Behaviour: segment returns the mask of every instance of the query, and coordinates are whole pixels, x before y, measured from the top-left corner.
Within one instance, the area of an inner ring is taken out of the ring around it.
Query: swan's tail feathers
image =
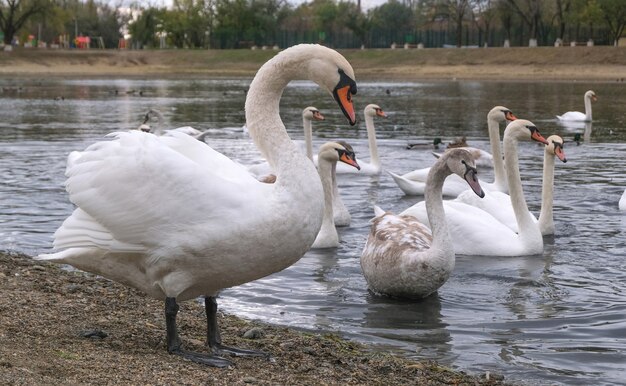
[[[431,152],[431,153],[434,157],[438,159],[439,158],[443,155],[441,153]]]
[[[395,182],[402,191],[407,195],[423,195],[423,186],[421,190],[420,187],[421,184],[413,182],[405,178],[390,171],[386,171],[391,175]]]
[[[54,253],[48,254],[41,254],[32,258],[35,260],[39,260],[52,262],[57,263],[72,263],[74,258],[80,258],[80,255],[90,250],[96,250],[92,248],[72,248],[66,250]]]
[[[206,141],[205,140],[205,137],[211,133],[211,130],[206,130],[201,133],[195,136],[194,137],[198,140],[202,142]]]
[[[562,120],[562,116],[556,115],[556,117],[558,120]]]
[[[103,226],[87,213],[78,207],[63,223],[59,229],[55,232],[53,245],[55,249],[82,248],[95,248],[112,251],[121,252],[138,252],[146,249],[142,246],[119,241]]]
[[[374,205],[374,211],[375,217],[379,217],[385,214],[386,213],[383,209],[376,205]]]
[[[67,158],[66,167],[66,177],[68,174],[68,170],[73,167],[81,156],[82,156],[82,152],[76,151],[71,151]]]

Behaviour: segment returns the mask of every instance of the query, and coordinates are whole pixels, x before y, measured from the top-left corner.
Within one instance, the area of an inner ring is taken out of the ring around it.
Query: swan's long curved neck
[[[304,117],[303,118],[303,126],[305,141],[306,149],[306,153],[307,157],[311,160],[313,160],[313,156],[312,133],[312,125],[311,120]]]
[[[259,70],[250,86],[245,106],[247,126],[251,137],[278,177],[286,173],[297,175],[305,157],[298,157],[299,153],[296,146],[290,139],[279,115],[279,104],[283,90],[291,80],[302,78],[307,74],[306,63],[311,58],[304,55],[298,55],[293,52],[283,52],[264,64]]]
[[[164,133],[165,121],[163,116],[161,112],[157,110],[151,110],[150,109],[149,114],[155,117],[157,121],[156,124],[155,128],[153,131],[154,134],[158,136],[162,135]]]
[[[493,158],[494,172],[494,184],[498,189],[506,188],[506,175],[500,144],[499,122],[497,120],[490,117],[488,120],[488,128],[491,150]]]
[[[324,213],[322,225],[322,229],[328,227],[328,229],[334,229],[333,206],[333,180],[335,179],[336,169],[336,163],[332,163],[320,157],[318,159],[318,172],[322,183],[324,194]]]
[[[520,236],[532,229],[535,226],[528,213],[528,209],[523,192],[522,183],[519,170],[519,162],[517,148],[517,138],[505,134],[503,144],[508,185],[511,202],[518,226]]]
[[[367,131],[369,145],[370,155],[370,163],[378,168],[380,165],[380,161],[378,153],[376,135],[374,123],[374,117],[366,114],[365,119],[365,123]]]
[[[592,106],[591,97],[589,97],[585,96],[584,101],[585,107],[585,111],[586,121],[591,121],[592,119]]]
[[[452,241],[448,231],[447,226],[444,208],[442,200],[442,190],[445,179],[450,173],[448,168],[442,164],[436,164],[429,172],[424,193],[425,206],[433,237],[431,250],[448,250],[452,249]]]
[[[541,208],[538,222],[539,227],[543,234],[554,230],[553,215],[553,202],[554,178],[555,156],[547,151],[549,150],[546,148],[544,155],[542,190],[542,197]]]

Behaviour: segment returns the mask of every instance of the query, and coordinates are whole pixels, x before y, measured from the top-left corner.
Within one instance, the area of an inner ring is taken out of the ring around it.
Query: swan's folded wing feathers
[[[150,134],[138,133],[120,133],[114,141],[104,142],[97,146],[88,148],[68,171],[67,189],[71,200],[111,234],[111,238],[122,244],[141,245],[145,248],[154,248],[173,237],[179,237],[189,230],[212,219],[211,224],[224,224],[229,222],[231,213],[256,202],[255,197],[265,195],[272,186],[260,183],[246,173],[235,173],[238,168],[228,164],[221,154],[216,166],[210,166],[210,156],[201,156],[197,149],[191,148],[190,155],[186,155],[182,143],[177,149],[167,146],[168,142]],[[209,147],[185,135],[181,135],[202,146]],[[207,154],[220,154],[211,149]],[[210,235],[211,229],[206,229],[206,233]],[[227,170],[235,174],[228,174]]]

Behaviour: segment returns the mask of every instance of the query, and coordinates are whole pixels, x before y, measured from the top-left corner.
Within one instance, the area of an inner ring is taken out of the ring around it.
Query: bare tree
[[[4,43],[10,45],[14,36],[30,18],[45,11],[50,5],[49,0],[0,0],[0,29],[4,34]]]
[[[541,0],[505,0],[519,16],[530,29],[530,38],[537,40],[541,31],[542,21],[541,22],[542,13]]]
[[[599,0],[597,3],[602,11],[604,16],[604,20],[608,26],[613,39],[613,45],[616,46],[626,27],[626,2],[623,0]]]
[[[566,16],[569,12],[572,4],[571,0],[555,0],[556,9],[554,17],[558,23],[558,38],[563,40],[566,27],[566,21],[567,17]]]
[[[475,2],[474,9],[472,9],[472,15],[473,21],[476,26],[485,36],[485,43],[490,44],[489,37],[491,25],[497,14],[497,8],[493,5],[491,0],[476,0]]]

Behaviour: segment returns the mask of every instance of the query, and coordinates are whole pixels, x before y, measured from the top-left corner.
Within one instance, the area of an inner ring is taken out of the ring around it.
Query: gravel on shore
[[[346,340],[334,334],[306,332],[242,319],[231,315],[219,314],[223,343],[234,346],[262,350],[271,354],[271,359],[257,358],[232,358],[235,365],[225,369],[206,367],[167,353],[165,346],[165,322],[162,302],[149,298],[137,291],[100,277],[79,271],[66,270],[56,265],[35,261],[23,254],[0,252],[0,384],[8,385],[113,384],[138,385],[251,385],[506,385],[502,376],[487,373],[477,376],[454,370],[430,361],[414,361]],[[179,327],[184,344],[192,351],[204,352],[205,321],[203,308],[198,302],[182,302],[179,317]],[[254,339],[244,338],[244,334],[252,330]]]

